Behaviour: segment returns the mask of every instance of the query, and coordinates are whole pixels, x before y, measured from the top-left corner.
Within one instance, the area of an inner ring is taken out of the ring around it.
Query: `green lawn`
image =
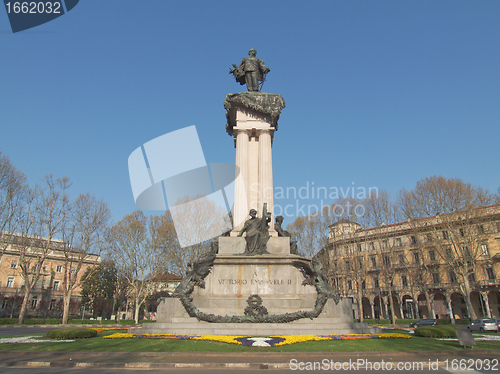
[[[247,352],[251,351],[270,352],[354,352],[397,351],[425,351],[448,350],[459,350],[463,349],[457,341],[440,341],[430,338],[417,337],[413,336],[409,339],[370,339],[347,341],[315,341],[268,348],[249,347],[240,345],[208,341],[161,339],[103,339],[103,336],[118,332],[114,331],[103,331],[97,338],[83,339],[65,343],[0,343],[0,350],[39,351],[76,351],[99,352]],[[493,342],[477,342],[475,349],[500,349],[500,341]]]

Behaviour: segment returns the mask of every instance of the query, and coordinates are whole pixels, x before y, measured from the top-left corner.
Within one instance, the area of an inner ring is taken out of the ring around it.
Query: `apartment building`
[[[480,316],[491,317],[500,315],[500,204],[488,207],[443,215],[369,228],[363,228],[353,221],[341,220],[330,226],[328,245],[319,253],[329,259],[328,273],[333,285],[346,297],[353,298],[353,316],[367,318],[390,318],[393,312],[397,319],[430,317],[456,319]]]
[[[37,258],[44,249],[46,243],[45,239],[30,238],[30,246],[19,242],[27,240],[15,235],[3,234],[0,256],[0,317],[16,316],[19,311],[24,295],[24,286],[25,282],[22,276],[22,266],[26,267],[34,273],[38,268]],[[65,266],[68,262],[69,270],[74,275],[77,271],[77,267],[81,257],[77,252],[66,253],[63,249],[63,242],[59,240],[52,240],[45,259],[41,265],[40,277],[29,296],[27,314],[34,316],[48,316],[61,317],[63,308],[63,282]],[[100,255],[86,254],[81,263],[81,268],[77,274],[77,281],[85,272],[87,268],[95,265],[100,262]],[[70,308],[73,313],[78,313],[80,309],[80,287],[78,283],[73,293]]]

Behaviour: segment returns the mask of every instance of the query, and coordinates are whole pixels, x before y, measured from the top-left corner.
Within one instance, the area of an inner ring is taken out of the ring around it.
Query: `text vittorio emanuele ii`
[[[218,279],[219,285],[239,285],[237,284],[246,285],[284,285],[288,284],[289,285],[293,283],[291,279],[285,280],[287,279],[249,279],[251,280],[243,279]]]

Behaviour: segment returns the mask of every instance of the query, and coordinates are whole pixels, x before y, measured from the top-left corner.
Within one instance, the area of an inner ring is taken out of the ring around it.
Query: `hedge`
[[[416,328],[414,332],[415,336],[427,337],[434,338],[455,338],[456,336],[455,330],[461,328],[450,325],[442,325],[440,326],[425,326]]]
[[[27,318],[23,320],[23,325],[56,325],[62,323],[62,319],[46,318]],[[74,325],[80,325],[84,324],[89,325],[112,324],[117,324],[117,322],[112,320],[104,320],[104,319],[100,321],[96,320],[83,319],[70,319],[67,324]],[[18,323],[18,318],[0,318],[0,325],[14,325]],[[120,320],[119,325],[131,325],[135,324],[135,320]],[[154,321],[146,320],[142,320],[138,322],[141,323],[156,322]]]
[[[365,319],[363,322],[369,325],[379,325],[377,324],[383,325],[387,325],[391,323],[391,320],[387,319]]]
[[[47,332],[46,336],[51,339],[76,339],[96,337],[98,334],[96,330],[92,329],[86,329],[74,328],[72,329],[58,329]]]

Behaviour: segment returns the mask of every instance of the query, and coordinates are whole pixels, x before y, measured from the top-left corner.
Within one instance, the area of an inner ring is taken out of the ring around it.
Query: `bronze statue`
[[[268,227],[269,229],[268,223],[270,220],[271,214],[267,212],[267,205],[265,202],[263,209],[263,213],[262,218],[257,218],[257,212],[255,209],[251,209],[249,213],[251,218],[245,222],[243,227],[237,237],[241,237],[246,231],[246,246],[243,255],[253,256],[251,255],[270,254],[266,249],[267,243],[270,237]]]
[[[283,237],[289,237],[290,239],[290,253],[293,254],[298,255],[298,253],[297,240],[293,239],[290,233],[282,228],[282,225],[284,218],[280,215],[276,217],[275,221],[275,229],[278,233],[278,236]]]
[[[266,78],[267,73],[271,70],[264,64],[262,60],[256,57],[257,51],[254,49],[250,49],[248,53],[250,57],[244,57],[241,62],[239,66],[233,65],[233,69],[230,70],[230,74],[233,74],[237,82],[238,82],[242,85],[246,83],[248,91],[259,92]],[[259,81],[263,82],[262,83],[259,89]]]

